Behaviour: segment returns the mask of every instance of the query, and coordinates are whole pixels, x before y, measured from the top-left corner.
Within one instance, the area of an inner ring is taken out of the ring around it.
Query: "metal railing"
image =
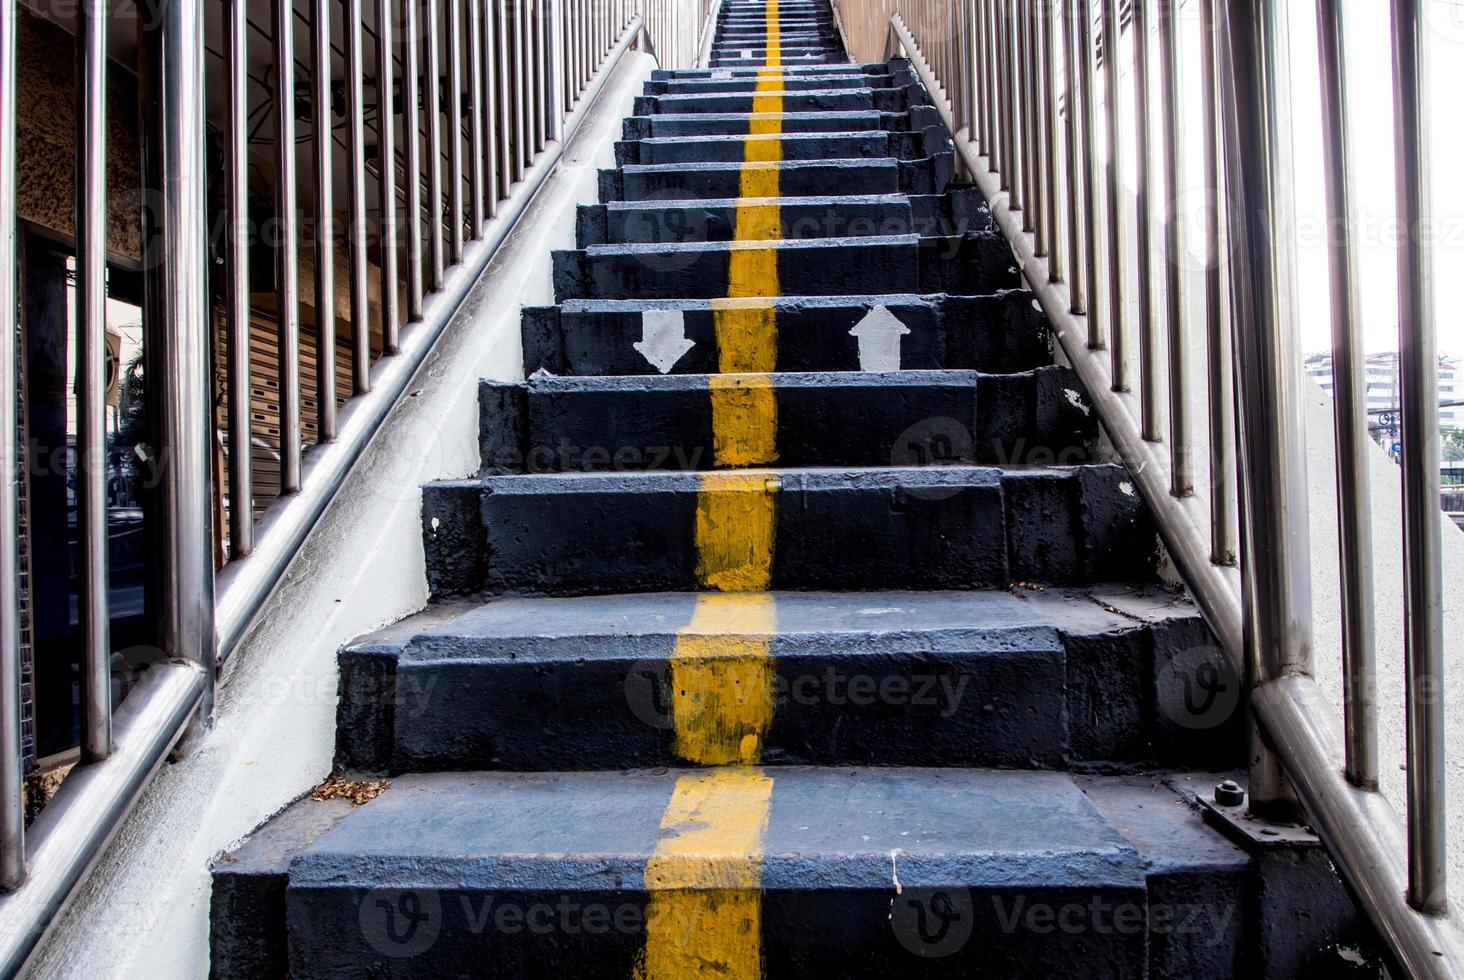
[[[1287,811],[1299,801],[1399,964],[1414,977],[1464,976],[1464,943],[1446,908],[1437,364],[1429,246],[1423,232],[1428,206],[1425,0],[1391,0],[1399,226],[1408,230],[1399,247],[1406,611],[1407,815],[1401,822],[1379,791],[1366,419],[1352,215],[1359,190],[1349,162],[1342,0],[1317,0],[1325,143],[1325,182],[1333,236],[1331,250],[1340,541],[1343,559],[1344,703],[1339,714],[1314,679],[1302,374],[1297,336],[1288,0],[833,0],[857,60],[874,61],[904,51],[947,120],[964,165],[981,189],[1108,433],[1153,512],[1169,554],[1248,688],[1248,707],[1257,723],[1250,785],[1252,809]],[[1190,137],[1202,143],[1205,220],[1192,228],[1174,190],[1191,186],[1183,168]],[[1194,11],[1199,21],[1198,90],[1181,86],[1180,7]],[[1191,316],[1186,251],[1204,255],[1202,319]],[[1151,76],[1155,32],[1159,50],[1157,86]]]
[[[105,0],[79,0],[76,9],[76,186],[74,215],[79,603],[83,652],[81,761],[28,829],[24,819],[18,554],[18,320],[17,42],[23,19],[18,0],[0,2],[0,387],[0,844],[0,976],[19,972],[168,754],[209,727],[217,669],[238,644],[352,467],[405,390],[471,287],[545,179],[626,49],[648,41],[666,68],[695,64],[714,0],[158,0],[117,11]],[[149,519],[158,659],[113,712],[110,671],[104,355],[108,265],[108,90],[109,40],[126,48],[136,37],[138,56],[143,302],[148,454],[157,464]],[[267,409],[278,426],[278,485],[263,487],[253,466],[262,387],[274,396]],[[308,381],[317,393],[312,413],[301,394]],[[261,241],[261,207],[276,238]]]

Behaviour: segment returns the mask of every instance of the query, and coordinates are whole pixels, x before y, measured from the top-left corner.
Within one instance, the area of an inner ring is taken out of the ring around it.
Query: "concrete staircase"
[[[709,70],[655,73],[593,205],[580,213],[578,249],[553,255],[558,305],[523,312],[526,384],[481,387],[482,476],[425,488],[424,533],[434,605],[342,652],[338,755],[343,774],[389,774],[390,786],[369,803],[301,801],[215,865],[212,968],[217,977],[924,977],[1193,977],[1346,975],[1359,926],[1320,850],[1270,852],[1212,828],[1194,803],[1245,761],[1244,728],[1212,638],[1185,597],[1159,582],[1156,533],[1123,468],[1101,461],[1097,428],[1072,373],[1054,363],[1045,327],[978,195],[954,183],[950,138],[905,64],[846,64],[826,0],[727,0]],[[1186,685],[1214,674],[1207,701]]]

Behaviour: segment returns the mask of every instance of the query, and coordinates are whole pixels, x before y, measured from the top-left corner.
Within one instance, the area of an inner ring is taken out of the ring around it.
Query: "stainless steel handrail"
[[[1181,223],[1166,221],[1166,335],[1153,328],[1141,302],[1139,373],[1128,376],[1125,266],[1149,261],[1124,226],[1123,56],[1118,0],[955,0],[970,31],[952,30],[951,0],[833,0],[859,59],[903,51],[956,137],[956,149],[1012,244],[1020,267],[1105,429],[1153,513],[1167,551],[1240,675],[1249,678],[1248,705],[1260,728],[1251,778],[1252,806],[1284,808],[1298,800],[1399,964],[1416,978],[1464,976],[1464,937],[1456,917],[1446,913],[1437,418],[1427,216],[1427,118],[1422,0],[1393,0],[1405,440],[1405,549],[1407,550],[1408,820],[1402,822],[1377,787],[1368,517],[1354,279],[1348,221],[1353,178],[1348,167],[1341,0],[1318,0],[1329,208],[1343,237],[1333,246],[1335,332],[1341,371],[1353,372],[1351,395],[1340,378],[1337,445],[1344,553],[1355,562],[1344,579],[1344,705],[1339,713],[1312,676],[1311,583],[1295,265],[1292,235],[1288,2],[1199,0],[1203,36],[1198,106],[1180,108],[1175,10],[1180,0],[1134,0],[1134,29],[1145,33],[1158,3],[1165,186],[1178,186],[1183,122],[1199,126],[1212,214],[1200,240],[1206,256],[1208,490],[1187,474],[1194,432],[1182,401],[1189,393],[1185,309],[1174,302],[1176,262],[1194,233]],[[1066,91],[1067,141],[1040,122]],[[1101,90],[1109,146],[1106,168],[1095,151],[1097,98]],[[1043,154],[1062,154],[1064,168],[1079,171],[1061,194]],[[1150,107],[1144,79],[1135,84],[1135,115],[1148,127]],[[1063,33],[1061,60],[1029,21]],[[1140,138],[1140,226],[1150,151]],[[1240,561],[1237,565],[1231,522],[1239,504]],[[1056,226],[1063,242],[1053,241],[1053,217],[1060,200],[1069,200]],[[1159,339],[1169,346],[1167,365],[1159,363]],[[1135,53],[1150,44],[1147,34],[1134,38]]]
[[[717,4],[708,0],[309,0],[222,1],[223,56],[207,71],[203,4],[190,0],[153,2],[140,39],[140,88],[151,122],[144,134],[144,301],[151,454],[161,475],[156,492],[156,605],[161,656],[115,712],[110,709],[104,467],[81,473],[82,613],[86,629],[82,760],[26,832],[22,781],[18,478],[16,87],[19,0],[0,0],[0,335],[0,723],[0,890],[0,977],[17,974],[55,922],[165,757],[207,734],[218,669],[246,633],[333,498],[414,379],[467,293],[549,177],[626,51],[639,39],[653,40],[665,68],[693,65]],[[109,27],[105,0],[82,0],[78,25],[77,236],[80,452],[100,459],[105,275],[106,45]],[[269,172],[282,242],[275,243],[275,313],[282,435],[280,494],[256,520],[256,474],[251,466],[251,322],[259,307],[250,289],[250,171],[260,169],[249,146],[249,33],[261,31],[270,38],[273,159]],[[222,94],[219,264],[222,285],[212,294],[205,111],[213,87]],[[316,303],[317,443],[307,448],[303,435],[300,301],[307,295]],[[337,409],[335,360],[336,242],[347,253],[350,396]],[[319,139],[331,129],[332,17],[343,22],[345,140]],[[296,154],[296,105],[306,96],[312,148],[302,173]],[[334,228],[331,185],[340,168],[346,171],[346,225]],[[367,59],[374,57],[376,152],[368,153]],[[302,230],[313,227],[313,281],[301,289]],[[215,453],[226,450],[229,487],[224,502],[214,498]],[[217,303],[225,357],[212,358],[210,335]],[[296,62],[295,23],[308,27],[308,61]],[[373,253],[379,270],[379,295],[373,303],[368,280]],[[216,394],[228,409],[228,426],[216,424]],[[215,516],[227,510],[227,534],[215,538]],[[297,91],[297,65],[309,64],[309,83]],[[296,201],[304,187],[311,212],[303,216]],[[218,567],[218,541],[227,541],[228,560]],[[399,324],[399,291],[408,322]]]

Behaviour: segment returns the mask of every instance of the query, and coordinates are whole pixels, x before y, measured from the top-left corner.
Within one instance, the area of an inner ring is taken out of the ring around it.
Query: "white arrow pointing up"
[[[911,333],[908,327],[884,305],[878,305],[850,331],[850,335],[858,338],[860,366],[862,371],[874,373],[888,373],[900,371],[901,365],[901,338]]]
[[[696,345],[685,336],[685,314],[678,310],[648,310],[643,313],[643,339],[632,346],[663,375],[669,373],[684,355]]]

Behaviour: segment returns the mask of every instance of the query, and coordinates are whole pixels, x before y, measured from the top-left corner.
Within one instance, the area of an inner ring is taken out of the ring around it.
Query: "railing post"
[[[1403,230],[1398,251],[1404,552],[1408,794],[1409,900],[1417,910],[1440,914],[1446,909],[1447,828],[1445,818],[1444,661],[1442,591],[1438,361],[1430,221],[1431,184],[1426,7],[1420,0],[1393,0],[1394,104],[1398,219]]]
[[[1243,516],[1244,643],[1252,695],[1271,681],[1290,675],[1309,674],[1312,649],[1309,535],[1303,411],[1297,336],[1289,70],[1286,0],[1256,5],[1252,0],[1222,0],[1220,49],[1228,58],[1223,87],[1227,181],[1230,191],[1231,290],[1239,403],[1239,445]],[[1294,799],[1269,748],[1258,739],[1252,754],[1251,807],[1257,812],[1294,810]]]
[[[142,171],[149,204],[143,209],[144,263],[147,271],[145,325],[151,350],[148,362],[151,425],[159,475],[156,493],[159,646],[166,657],[200,662],[206,678],[200,721],[211,725],[215,671],[214,568],[212,523],[210,318],[204,127],[204,8],[194,0],[156,0],[144,21],[141,52],[145,118],[149,121]]]
[[[18,422],[18,330],[17,311],[16,154],[17,0],[0,0],[0,581],[6,584],[0,591],[0,891],[18,888],[26,876],[21,736],[20,617],[18,589],[18,483],[20,477],[17,440]]]

